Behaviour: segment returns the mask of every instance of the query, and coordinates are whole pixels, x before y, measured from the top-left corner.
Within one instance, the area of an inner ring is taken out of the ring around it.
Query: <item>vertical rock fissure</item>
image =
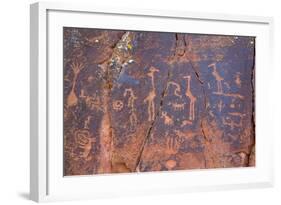
[[[104,104],[104,114],[101,122],[101,126],[100,131],[101,129],[100,142],[100,156],[99,154],[100,162],[100,169],[97,171],[100,173],[110,173],[112,169],[112,147],[113,149],[112,128],[111,117],[109,104],[110,100],[112,85],[112,78],[111,73],[109,69],[109,64],[114,55],[117,46],[122,39],[123,37],[126,33],[124,33],[121,38],[117,41],[117,43],[112,46],[112,52],[109,58],[108,58],[99,64],[105,73],[104,79],[105,83],[105,88],[102,95]]]
[[[168,86],[169,80],[170,82],[171,74],[171,70],[169,66],[168,69],[166,84],[161,94],[161,97],[159,105],[159,109],[158,109],[154,119],[151,124],[148,130],[145,138],[141,148],[140,152],[138,156],[136,165],[135,170],[135,171],[139,171],[139,168],[141,160],[145,146],[151,134],[151,132],[153,128],[155,123],[159,116],[162,109],[163,104],[165,95],[167,94]],[[175,34],[175,42],[173,58],[175,58],[176,54],[176,50],[178,38],[177,34]]]
[[[195,67],[194,64],[191,59],[187,56],[187,57],[192,69],[193,70],[197,80],[201,86],[204,97],[204,109],[205,107],[204,113],[204,117],[202,117],[200,124],[200,125],[202,132],[203,135],[206,140],[207,140],[207,138],[204,132],[203,127],[203,122],[202,124],[203,119],[206,115],[207,109],[207,99],[206,92],[204,86],[204,82],[205,81],[201,80],[199,72]],[[186,42],[186,38],[184,38],[184,40],[186,47],[186,49],[189,43]]]
[[[187,54],[187,58],[191,66],[191,67],[195,74],[196,78],[200,84],[201,85],[204,97],[205,111],[207,107],[207,99],[205,90],[204,85],[204,84],[203,80],[201,80],[199,72],[196,68],[194,64],[191,59],[190,59],[188,55]],[[189,44],[189,41],[187,44],[186,39],[185,37],[184,40],[185,48],[186,50]],[[191,52],[193,52],[192,50]]]
[[[159,107],[155,116],[155,117],[150,126],[147,133],[142,146],[138,157],[135,169],[135,171],[138,171],[140,164],[141,158],[146,144],[151,134],[151,132],[157,119],[158,119],[160,113],[162,109],[164,98],[167,92],[168,87],[168,83],[170,79],[170,68],[168,68],[168,70],[166,84],[161,94],[160,103],[159,102]]]
[[[201,80],[199,72],[194,65],[194,64],[191,59],[187,56],[187,57],[192,69],[193,70],[197,80],[199,83],[202,89],[203,94],[204,98],[204,110],[203,115],[200,120],[200,129],[202,134],[205,141],[205,146],[209,146],[210,141],[207,136],[204,130],[203,120],[204,120],[207,114],[207,98],[203,80]],[[206,169],[207,167],[207,162],[205,152],[204,154],[204,165]],[[187,44],[186,39],[187,38],[184,38],[185,46],[186,46],[185,49],[187,49],[188,44],[189,46],[189,41]],[[193,52],[195,51],[190,51]]]

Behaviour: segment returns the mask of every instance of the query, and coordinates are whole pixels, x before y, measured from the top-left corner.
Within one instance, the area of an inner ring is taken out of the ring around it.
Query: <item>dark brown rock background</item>
[[[64,175],[86,175],[108,173],[133,172],[236,167],[255,166],[254,81],[255,51],[255,37],[151,32],[122,31],[64,27],[64,42],[64,166]]]

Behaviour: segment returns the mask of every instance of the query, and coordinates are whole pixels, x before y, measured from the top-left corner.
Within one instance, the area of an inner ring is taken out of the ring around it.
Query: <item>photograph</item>
[[[63,76],[63,143],[63,175],[68,176],[125,173],[206,169],[255,167],[255,36],[227,35],[145,31],[103,29],[97,28],[63,27]]]
[[[281,204],[281,91],[281,37],[281,11],[277,0],[247,1],[199,0],[195,1],[177,0],[170,1],[156,0],[101,0],[75,0],[71,1],[45,0],[13,0],[1,2],[1,81],[1,144],[0,205],[30,205],[36,203],[45,203],[71,205],[206,205]]]

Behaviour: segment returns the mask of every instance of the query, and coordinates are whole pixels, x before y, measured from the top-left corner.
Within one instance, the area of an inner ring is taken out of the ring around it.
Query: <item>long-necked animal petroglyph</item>
[[[151,89],[148,95],[144,100],[144,103],[148,103],[148,121],[153,121],[155,118],[155,104],[154,99],[156,96],[155,82],[155,78],[154,74],[155,72],[159,72],[159,70],[154,67],[150,67],[149,73],[147,75],[151,78],[151,82],[152,90]]]
[[[185,95],[190,99],[189,110],[189,120],[192,120],[192,122],[195,118],[195,107],[196,97],[192,94],[191,89],[190,82],[191,84],[191,76],[184,76],[184,77],[187,81],[187,85]]]

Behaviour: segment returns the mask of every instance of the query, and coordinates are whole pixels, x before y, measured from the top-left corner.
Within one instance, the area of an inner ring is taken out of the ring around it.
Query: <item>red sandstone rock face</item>
[[[255,166],[254,101],[254,81],[255,43],[253,37],[183,34],[151,32],[140,32],[71,28],[64,28],[64,175],[84,175],[104,173],[134,172],[214,168]]]

